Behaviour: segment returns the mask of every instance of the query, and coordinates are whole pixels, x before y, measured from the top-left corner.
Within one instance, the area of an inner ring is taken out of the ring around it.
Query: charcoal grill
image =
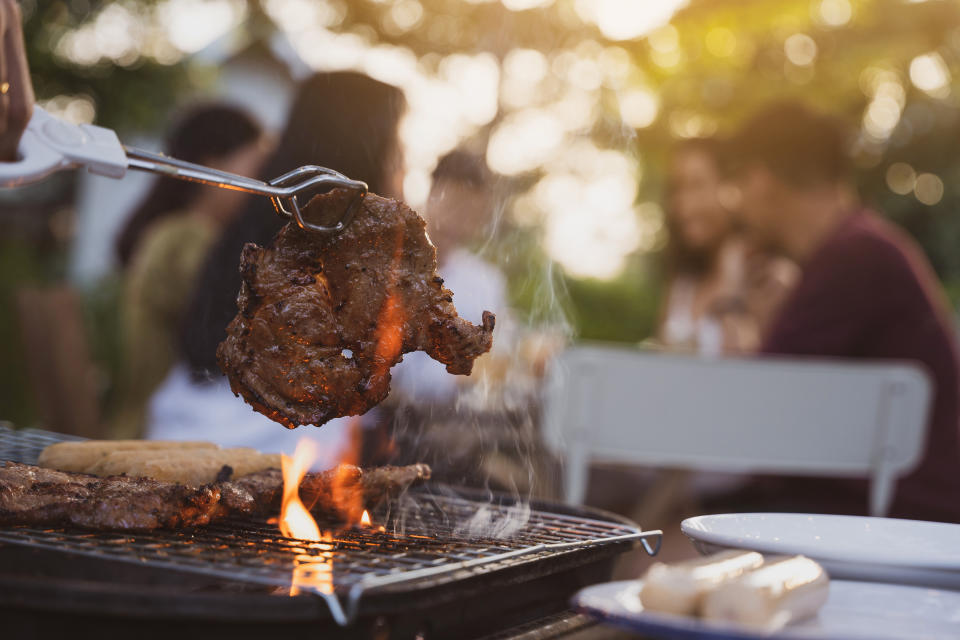
[[[243,623],[228,636],[259,635],[258,625],[285,622],[305,623],[314,637],[319,623],[326,623],[331,637],[366,635],[373,637],[463,637],[463,620],[473,620],[470,631],[491,630],[490,611],[471,611],[471,601],[498,600],[511,612],[503,614],[502,625],[523,623],[525,615],[556,613],[576,588],[608,578],[614,557],[641,544],[651,556],[659,550],[660,531],[644,532],[627,520],[603,512],[538,503],[524,504],[502,496],[432,486],[407,494],[374,514],[374,521],[384,526],[339,529],[336,522],[321,522],[321,528],[333,531],[332,539],[318,543],[283,537],[269,522],[252,518],[233,518],[203,528],[138,534],[31,528],[0,529],[0,618],[8,611],[53,611],[75,626],[73,617],[112,617],[127,620],[161,618],[167,627],[177,620]],[[60,434],[35,430],[15,431],[0,425],[0,459],[33,463],[44,446],[67,438]],[[450,626],[443,618],[460,618]]]

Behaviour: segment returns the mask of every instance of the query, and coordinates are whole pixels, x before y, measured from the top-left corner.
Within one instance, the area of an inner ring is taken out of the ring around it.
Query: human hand
[[[34,94],[29,72],[22,29],[22,21],[20,8],[15,0],[0,0],[0,161],[15,161],[17,157],[17,148],[21,137],[32,115],[34,100]]]

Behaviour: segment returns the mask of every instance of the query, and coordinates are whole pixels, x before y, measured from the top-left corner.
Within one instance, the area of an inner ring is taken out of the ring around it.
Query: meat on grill
[[[263,515],[277,512],[280,506],[283,484],[281,471],[273,469],[199,487],[126,476],[97,477],[78,473],[64,472],[7,461],[0,469],[0,525],[60,526],[69,525],[98,530],[128,530],[143,531],[161,528],[170,529],[204,525],[228,515]],[[342,465],[329,471],[307,474],[301,485],[301,499],[315,511],[334,518],[353,517],[352,508],[345,508],[347,496],[362,495],[362,507],[371,507],[386,499],[394,497],[412,484],[430,478],[430,467],[419,464],[406,467],[386,467],[365,471],[352,465]]]
[[[479,327],[457,316],[451,293],[437,274],[436,251],[426,235],[424,219],[403,203],[369,194],[364,197],[351,224],[339,235],[325,236],[303,231],[292,222],[282,229],[268,249],[247,243],[241,255],[242,286],[238,298],[239,313],[227,328],[227,336],[217,349],[218,360],[233,389],[257,411],[290,428],[305,424],[320,425],[335,417],[362,414],[384,399],[389,391],[390,369],[408,351],[423,350],[454,374],[470,374],[474,359],[491,349],[495,315],[485,310]],[[315,197],[307,208],[308,214],[322,218],[341,214],[357,195],[343,189]]]
[[[59,471],[8,461],[0,470],[0,524],[53,525],[71,525],[94,529],[147,530],[159,528],[175,528],[207,524],[222,511],[220,504],[221,493],[216,485],[194,487],[144,478],[117,476],[102,478],[83,474]]]
[[[299,489],[301,500],[311,511],[327,514],[350,521],[358,521],[360,514],[354,510],[373,507],[384,501],[395,497],[410,486],[430,478],[431,468],[423,463],[406,466],[388,466],[366,469],[347,464],[342,464],[335,468],[317,473],[307,473],[301,481]],[[231,513],[262,514],[277,513],[282,503],[283,482],[281,472],[276,469],[269,469],[217,484],[221,491],[221,502]]]

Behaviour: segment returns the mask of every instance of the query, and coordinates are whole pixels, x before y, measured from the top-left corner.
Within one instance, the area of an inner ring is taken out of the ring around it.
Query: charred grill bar
[[[216,593],[216,606],[208,609],[213,619],[274,618],[282,609],[288,612],[287,621],[299,620],[308,609],[312,628],[402,638],[405,628],[431,627],[427,636],[444,637],[468,631],[454,627],[465,622],[474,634],[481,623],[473,619],[481,610],[487,625],[498,607],[515,608],[526,599],[530,615],[553,614],[565,607],[565,601],[576,587],[607,578],[615,555],[641,544],[654,554],[659,543],[659,532],[642,532],[631,523],[603,513],[567,509],[558,505],[532,505],[532,510],[507,500],[458,493],[443,487],[412,493],[374,514],[377,525],[337,531],[335,522],[320,523],[327,530],[336,531],[329,540],[317,543],[282,537],[276,527],[256,518],[230,519],[204,528],[143,534],[20,528],[0,529],[0,610],[55,609],[78,598],[77,589],[71,590],[71,566],[89,589],[90,577],[101,571],[118,579],[95,580],[104,589],[103,598],[92,598],[78,609],[87,614],[119,607],[130,615],[168,619],[196,608],[197,601],[183,606],[174,593],[164,599],[137,598],[138,584],[183,584],[186,592],[180,600],[190,600],[188,585],[204,585],[205,594]],[[40,431],[14,431],[0,427],[0,459],[33,463],[43,447],[62,438]],[[521,613],[503,614],[503,626],[526,622]],[[442,620],[450,611],[461,611],[462,622]],[[133,581],[129,590],[116,592],[117,582]],[[292,582],[302,595],[289,597]],[[257,626],[252,620],[244,626],[248,632]]]

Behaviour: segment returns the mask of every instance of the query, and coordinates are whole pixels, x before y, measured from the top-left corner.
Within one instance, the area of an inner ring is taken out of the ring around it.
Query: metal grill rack
[[[36,429],[24,429],[16,430],[6,422],[0,421],[0,461],[9,460],[31,464],[35,464],[41,451],[48,445],[64,441],[76,441],[85,439],[80,437]]]
[[[0,542],[254,583],[299,589],[323,598],[337,624],[348,625],[358,616],[361,597],[367,592],[441,584],[550,557],[609,544],[642,544],[651,556],[659,550],[661,531],[642,532],[631,524],[528,509],[509,503],[481,502],[446,492],[440,494],[410,493],[393,505],[389,514],[382,514],[385,531],[367,527],[336,531],[337,523],[321,522],[321,529],[335,530],[330,539],[318,543],[283,537],[275,526],[250,518],[224,520],[203,528],[138,534],[26,528],[0,529]],[[62,435],[36,430],[15,431],[0,424],[0,459],[33,463],[44,446],[65,439]],[[465,524],[476,520],[479,513],[489,523],[515,522],[508,536],[474,535]]]

